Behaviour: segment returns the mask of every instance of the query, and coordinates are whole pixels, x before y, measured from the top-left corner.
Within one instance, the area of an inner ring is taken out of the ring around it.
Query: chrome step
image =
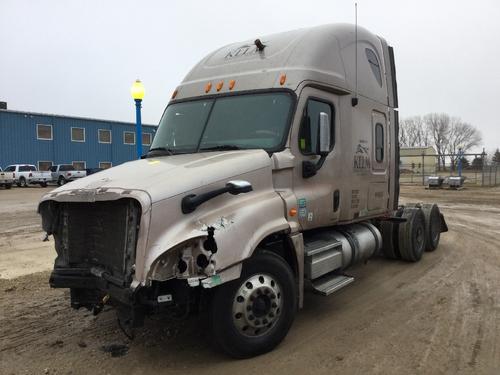
[[[339,290],[348,285],[354,281],[354,277],[344,275],[330,274],[331,275],[326,275],[318,279],[312,281],[312,286],[315,292],[324,296],[327,296]]]

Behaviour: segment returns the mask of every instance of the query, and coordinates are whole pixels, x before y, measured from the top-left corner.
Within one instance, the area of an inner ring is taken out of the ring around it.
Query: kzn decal
[[[364,143],[368,143],[365,141],[360,141],[357,146],[356,149],[354,156],[353,165],[354,170],[365,170],[370,168],[371,162],[369,154],[369,150],[368,146],[362,144]]]

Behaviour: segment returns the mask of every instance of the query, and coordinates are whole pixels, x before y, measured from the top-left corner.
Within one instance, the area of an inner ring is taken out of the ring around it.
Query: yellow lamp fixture
[[[140,80],[138,78],[133,84],[130,91],[131,91],[131,95],[134,100],[141,100],[144,98],[145,92],[144,86]]]

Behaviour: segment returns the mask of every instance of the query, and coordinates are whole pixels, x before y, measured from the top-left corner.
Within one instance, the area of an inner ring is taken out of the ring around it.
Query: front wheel
[[[240,279],[222,285],[215,289],[211,305],[210,323],[213,337],[217,345],[230,356],[237,358],[248,358],[268,352],[275,348],[284,338],[288,332],[293,322],[297,306],[295,281],[292,271],[287,263],[278,255],[268,252],[262,252],[245,261]]]
[[[25,178],[24,177],[20,177],[19,184],[18,186],[23,187],[27,187],[27,182]]]
[[[60,186],[61,186],[65,184],[66,182],[65,178],[62,176],[60,176],[57,183],[59,187]]]
[[[5,183],[5,189],[11,189],[12,185],[11,183],[7,183],[6,185]]]

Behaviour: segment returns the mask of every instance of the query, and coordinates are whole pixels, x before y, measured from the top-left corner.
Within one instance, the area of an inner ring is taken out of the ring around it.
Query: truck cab
[[[343,24],[316,27],[266,36],[222,47],[200,61],[175,90],[164,112],[149,152],[140,160],[129,162],[58,188],[43,197],[39,207],[44,229],[55,238],[57,256],[50,281],[52,287],[71,288],[71,306],[100,310],[105,302],[115,306],[123,326],[133,329],[149,313],[172,309],[181,316],[194,309],[209,315],[212,336],[217,345],[233,357],[249,357],[272,350],[287,334],[307,288],[326,297],[355,280],[344,271],[382,252],[388,257],[417,262],[425,250],[434,250],[446,225],[436,205],[416,204],[407,208],[399,206],[397,91],[393,50],[384,39],[361,28]]]

